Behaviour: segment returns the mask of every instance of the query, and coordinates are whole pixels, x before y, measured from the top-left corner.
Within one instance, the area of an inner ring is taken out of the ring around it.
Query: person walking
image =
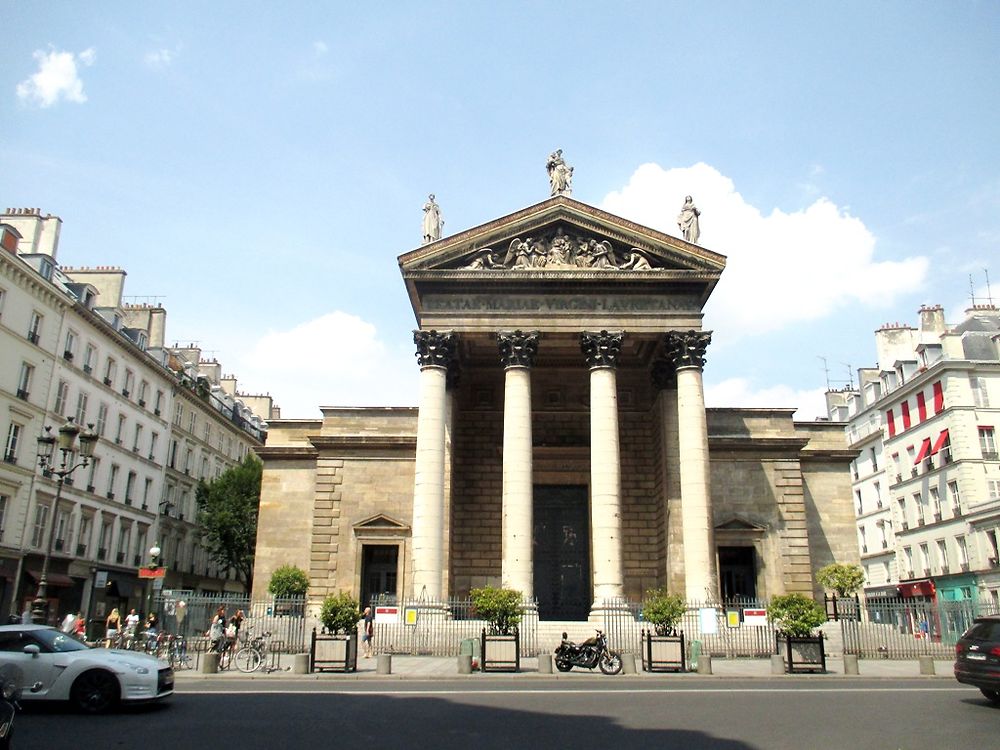
[[[212,620],[207,634],[211,642],[211,650],[220,654],[224,649],[226,621],[226,610],[224,606],[219,606]]]
[[[364,658],[371,658],[372,654],[372,645],[374,634],[374,616],[371,606],[365,608],[362,616],[363,624],[363,634],[362,639],[364,647]]]
[[[105,646],[110,648],[113,640],[117,639],[121,626],[121,616],[118,608],[113,608],[106,620],[106,627]]]

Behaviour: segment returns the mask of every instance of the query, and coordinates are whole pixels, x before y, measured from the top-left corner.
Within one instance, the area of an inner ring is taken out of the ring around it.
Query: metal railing
[[[383,601],[375,600],[374,606],[386,605],[398,608],[398,618],[394,621],[387,621],[378,616],[374,624],[373,653],[446,656],[459,655],[464,640],[478,640],[487,623],[476,615],[471,599],[450,599],[438,601],[397,599]],[[538,654],[538,616],[536,603],[528,600],[522,607],[521,620],[518,626],[520,653],[525,656]]]
[[[227,622],[239,609],[244,611],[243,632],[271,632],[271,650],[276,647],[285,653],[301,653],[308,649],[309,638],[306,631],[306,607],[304,598],[273,598],[254,600],[245,595],[185,595],[179,591],[170,596],[158,595],[154,602],[154,610],[160,614],[161,627],[167,631],[190,639],[203,637],[208,630],[215,614],[220,606],[225,607]]]

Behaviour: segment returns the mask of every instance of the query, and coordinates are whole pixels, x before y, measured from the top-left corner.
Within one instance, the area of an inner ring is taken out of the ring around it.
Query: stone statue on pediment
[[[571,195],[572,191],[572,182],[573,168],[568,166],[563,158],[561,149],[557,149],[556,151],[550,154],[546,163],[546,167],[549,177],[551,190],[550,195],[554,196],[559,195]]]
[[[424,214],[423,221],[423,244],[427,244],[440,239],[442,234],[443,220],[441,214],[439,205],[436,203],[434,194],[430,194],[428,202],[423,207]]]
[[[552,233],[539,238],[516,238],[511,240],[506,252],[487,247],[476,251],[459,267],[465,270],[508,270],[625,271],[647,272],[662,270],[662,265],[645,252],[635,247],[617,252],[610,240],[591,237],[566,235],[561,227]]]
[[[701,212],[694,206],[692,196],[686,196],[686,197],[677,221],[683,237],[686,241],[697,244],[700,234],[699,217]]]

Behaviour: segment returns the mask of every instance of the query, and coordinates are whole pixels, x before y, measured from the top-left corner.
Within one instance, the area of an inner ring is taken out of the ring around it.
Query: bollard
[[[218,672],[219,658],[219,653],[215,652],[206,652],[201,663],[201,672],[205,674],[215,674]]]
[[[632,654],[621,654],[623,665],[622,673],[632,675],[637,674],[635,656]]]
[[[771,675],[780,675],[785,673],[785,669],[784,658],[779,654],[772,654],[770,658],[771,662]]]
[[[376,673],[380,675],[387,675],[392,673],[391,665],[391,654],[377,654],[377,662]]]
[[[707,675],[713,675],[712,666],[712,657],[708,654],[702,653],[699,658],[697,672],[698,674]]]
[[[467,675],[472,673],[472,654],[461,654],[457,657],[458,671],[459,674]]]
[[[919,664],[919,671],[920,675],[936,675],[934,660],[933,656],[918,656]]]
[[[843,658],[844,664],[844,675],[859,675],[859,661],[857,655],[845,654]]]
[[[544,653],[546,654],[540,654],[538,658],[538,672],[544,674],[551,674],[553,670],[552,654]]]
[[[293,668],[292,670],[294,674],[308,674],[309,672],[310,653],[302,653],[293,655]]]

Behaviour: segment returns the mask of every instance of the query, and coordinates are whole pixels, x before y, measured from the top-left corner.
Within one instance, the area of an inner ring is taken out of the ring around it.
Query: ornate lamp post
[[[58,507],[64,483],[76,469],[89,465],[96,443],[100,439],[89,424],[87,430],[82,430],[70,417],[58,431],[58,437],[51,436],[51,426],[45,426],[43,435],[38,438],[38,463],[45,476],[56,477],[56,492],[52,507],[49,538],[46,547],[36,595],[32,603],[31,617],[34,624],[44,624],[48,619],[47,578],[57,521]],[[53,453],[57,444],[60,453],[57,467]]]
[[[157,541],[148,550],[150,561],[149,569],[156,571],[159,567],[159,561],[161,549]],[[146,599],[146,606],[145,610],[147,617],[152,611],[152,605],[154,586],[154,579],[151,578],[147,592]]]

